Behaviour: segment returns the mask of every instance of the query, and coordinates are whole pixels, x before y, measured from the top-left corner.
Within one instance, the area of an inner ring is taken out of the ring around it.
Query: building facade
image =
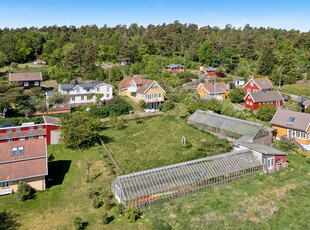
[[[178,64],[172,64],[165,67],[167,68],[163,71],[167,72],[171,72],[174,73],[183,72],[185,70],[185,66]]]
[[[199,84],[197,89],[197,93],[199,97],[208,99],[209,98],[215,98],[218,100],[223,100],[227,98],[229,94],[229,90],[227,86],[226,86],[224,82],[216,82],[214,83],[203,83]]]
[[[255,92],[260,91],[264,92],[268,91],[272,91],[274,87],[268,78],[256,78],[252,77],[243,87],[245,94],[247,94],[251,92]]]
[[[208,67],[209,68],[204,68],[205,75],[206,74],[210,76],[225,77],[226,77],[226,73],[224,72],[217,72],[218,68]]]
[[[249,109],[256,110],[260,107],[258,106],[263,106],[266,104],[273,104],[276,108],[280,108],[283,106],[283,102],[284,100],[281,94],[277,91],[268,91],[264,92],[259,91],[255,92],[251,92],[246,95],[244,99],[245,103],[245,107]]]
[[[35,87],[40,87],[41,85],[42,77],[41,72],[37,72],[29,73],[24,72],[22,73],[9,73],[9,83],[17,82],[26,89],[29,89]]]

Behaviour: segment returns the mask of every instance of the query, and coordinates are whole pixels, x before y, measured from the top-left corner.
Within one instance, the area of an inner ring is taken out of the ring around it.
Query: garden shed
[[[230,138],[236,140],[242,137],[246,137],[254,141],[254,142],[266,145],[271,145],[272,141],[272,134],[271,130],[267,128],[260,124],[222,115],[211,112],[199,110],[196,110],[194,114],[188,119],[188,123],[198,128],[212,133],[218,136],[225,138]]]
[[[126,207],[133,205],[140,207],[145,206],[156,200],[164,198],[169,199],[176,198],[209,186],[214,186],[221,185],[233,180],[261,172],[263,169],[262,163],[259,161],[251,150],[242,150],[209,157],[186,162],[163,167],[139,172],[120,176],[113,181],[111,187],[112,191],[118,202],[123,204]]]

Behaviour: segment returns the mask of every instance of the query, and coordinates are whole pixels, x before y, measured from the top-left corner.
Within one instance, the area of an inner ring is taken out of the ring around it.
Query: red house
[[[55,144],[59,143],[60,132],[58,122],[59,122],[59,118],[58,118],[43,116],[45,124],[34,124],[33,122],[29,123],[24,123],[20,126],[16,126],[6,127],[0,128],[0,143],[10,142],[25,141],[37,139],[46,139],[47,144]]]
[[[178,72],[183,72],[185,67],[185,66],[178,64],[170,64],[172,65],[168,65],[164,71],[167,72],[177,73]]]
[[[210,76],[224,77],[226,76],[225,72],[220,72],[218,73],[216,72],[218,68],[209,67],[204,69],[205,74],[206,74]]]
[[[259,106],[262,106],[266,104],[272,104],[277,108],[281,107],[283,106],[283,102],[284,100],[281,94],[277,91],[265,91],[267,92],[255,91],[257,92],[252,92],[248,93],[244,99],[245,103],[245,107],[250,109],[257,110]]]
[[[310,99],[309,101],[308,99],[304,101],[302,105],[304,106],[304,111],[307,112],[307,111],[310,106]]]
[[[271,82],[270,82],[268,78],[256,78],[252,77],[243,87],[245,94],[252,92],[262,91],[263,92],[268,91],[272,91],[273,90],[273,86]]]

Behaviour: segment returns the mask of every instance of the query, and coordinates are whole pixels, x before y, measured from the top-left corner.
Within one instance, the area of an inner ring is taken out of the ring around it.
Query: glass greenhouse
[[[238,139],[242,137],[246,137],[250,138],[254,140],[262,138],[269,135],[268,129],[267,131],[264,126],[260,124],[244,120],[226,116],[217,114],[210,112],[198,110],[188,119],[188,123],[198,128],[212,133],[217,134],[223,137],[226,137],[234,139]]]
[[[257,159],[251,150],[243,150],[236,152],[232,152],[191,161],[130,174],[117,177],[112,183],[111,188],[118,202],[123,204],[126,207],[133,205],[140,207],[145,206],[154,201],[163,198],[172,199],[198,190],[204,187],[221,185],[236,179],[261,172],[263,169],[262,163]]]

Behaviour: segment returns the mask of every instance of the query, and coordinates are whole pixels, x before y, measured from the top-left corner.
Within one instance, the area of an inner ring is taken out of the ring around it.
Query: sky
[[[49,1],[39,0],[35,1],[31,0],[0,0],[0,28],[12,28],[29,27],[33,26],[38,27],[56,25],[61,26],[66,25],[68,26],[73,25],[79,27],[83,25],[91,25],[95,24],[99,27],[106,25],[112,27],[116,25],[129,25],[133,23],[140,25],[146,26],[150,24],[156,25],[166,23],[172,23],[176,20],[182,23],[192,23],[196,24],[200,27],[208,25],[223,28],[229,23],[236,28],[243,28],[247,23],[254,27],[269,27],[287,29],[287,30],[294,29],[307,33],[310,29],[310,0],[258,0],[254,1],[236,0],[207,0],[203,1],[193,0],[110,0],[55,0]]]

